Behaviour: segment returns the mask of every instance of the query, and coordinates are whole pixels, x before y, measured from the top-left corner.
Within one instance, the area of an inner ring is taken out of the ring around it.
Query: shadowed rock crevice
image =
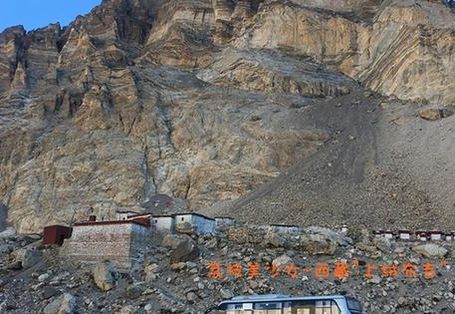
[[[7,206],[2,203],[0,203],[0,232],[4,231],[7,226]]]

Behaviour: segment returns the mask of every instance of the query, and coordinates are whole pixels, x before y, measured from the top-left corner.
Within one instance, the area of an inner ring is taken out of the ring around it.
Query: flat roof
[[[178,213],[171,215],[174,217],[184,215],[193,215],[201,217],[207,219],[212,220],[216,220],[213,218],[209,217],[202,214],[191,212],[187,212],[183,213]]]
[[[131,216],[127,217],[130,218],[136,218],[148,216],[153,216],[152,214],[148,213],[144,213],[142,214],[138,214]]]
[[[75,228],[77,226],[83,226],[102,225],[109,225],[128,224],[135,224],[146,227],[150,227],[147,224],[140,221],[132,220],[117,220],[113,221],[103,221],[83,222],[74,224]]]

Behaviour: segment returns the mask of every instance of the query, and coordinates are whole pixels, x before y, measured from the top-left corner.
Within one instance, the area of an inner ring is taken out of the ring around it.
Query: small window
[[[181,221],[184,221],[184,217],[183,218],[182,216]]]

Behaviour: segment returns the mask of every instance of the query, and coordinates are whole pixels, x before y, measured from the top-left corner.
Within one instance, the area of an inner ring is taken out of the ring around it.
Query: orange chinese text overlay
[[[437,276],[437,272],[448,267],[446,259],[436,262],[427,261],[420,265],[409,262],[411,261],[376,264],[364,262],[355,259],[351,261],[341,260],[337,260],[333,262],[319,262],[311,267],[306,266],[304,267],[291,263],[279,266],[273,263],[263,265],[257,262],[250,262],[246,264],[235,262],[224,264],[215,261],[208,264],[208,277],[215,280],[222,280],[226,278],[237,279],[243,278],[254,279],[264,276],[268,276],[272,278],[278,278],[285,275],[291,279],[301,278],[303,276],[312,276],[317,280],[337,280],[341,281],[346,280],[350,277],[361,277],[367,280],[371,279],[375,276],[379,276],[385,278],[416,278],[420,277],[428,280],[432,280]]]

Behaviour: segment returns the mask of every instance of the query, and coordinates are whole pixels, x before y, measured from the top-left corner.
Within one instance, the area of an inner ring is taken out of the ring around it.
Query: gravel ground
[[[307,115],[307,124],[327,131],[332,136],[318,152],[289,169],[277,178],[236,202],[207,213],[234,216],[243,221],[265,223],[283,222],[292,224],[309,225],[313,224],[331,226],[343,223],[350,225],[361,225],[370,228],[419,228],[452,230],[455,223],[455,194],[453,190],[455,183],[455,147],[452,140],[455,116],[436,121],[427,121],[417,117],[417,112],[427,106],[414,103],[405,103],[372,95],[368,92],[358,92],[303,108]]]

